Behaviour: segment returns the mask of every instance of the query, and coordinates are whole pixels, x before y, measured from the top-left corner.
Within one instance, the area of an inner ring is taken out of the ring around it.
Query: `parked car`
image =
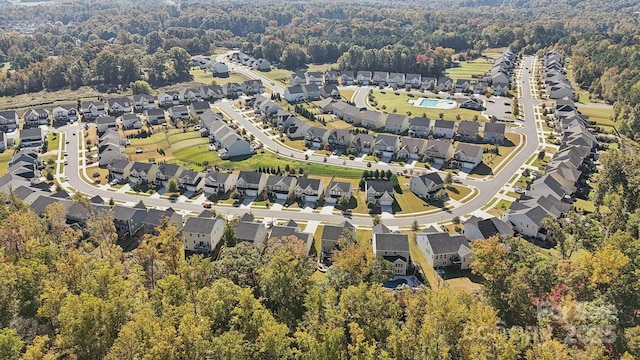
[[[211,203],[205,202],[204,204],[203,202],[203,207],[208,209],[212,207],[212,204]]]
[[[525,190],[520,187],[515,187],[514,189],[515,193],[520,194],[524,194],[525,192]]]

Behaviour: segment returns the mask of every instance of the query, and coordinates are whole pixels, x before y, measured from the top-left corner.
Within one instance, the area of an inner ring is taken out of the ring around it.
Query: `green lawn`
[[[604,108],[598,108],[590,107],[578,106],[578,110],[584,115],[588,116],[590,121],[595,121],[597,126],[601,126],[608,127],[615,126],[615,122],[613,120],[614,112],[612,107]]]
[[[171,149],[174,154],[182,150],[187,149],[192,149],[196,152],[209,152],[208,147],[209,142],[207,138],[198,137],[198,138],[189,139],[176,142],[171,142]]]
[[[338,69],[338,67],[337,63],[327,63],[325,64],[310,64],[308,65],[308,69],[305,71],[316,72],[323,72],[323,73],[328,70],[332,70]]]
[[[588,200],[578,199],[577,198],[574,204],[573,204],[575,209],[578,210],[583,210],[587,212],[593,213],[595,210],[595,206],[593,202]]]
[[[235,82],[240,84],[244,81],[250,79],[242,74],[230,70],[229,77],[224,78],[216,77],[214,78],[210,72],[207,72],[196,67],[192,67],[190,70],[190,73],[193,77],[195,81],[203,84],[210,85],[214,80],[217,85],[224,85],[231,82]]]
[[[451,199],[459,201],[460,200],[471,193],[472,189],[461,185],[453,184],[451,184],[446,186],[446,190],[448,195]]]
[[[480,112],[468,109],[457,108],[449,110],[434,109],[415,107],[406,101],[411,100],[415,100],[423,95],[418,92],[411,93],[412,97],[404,91],[383,91],[375,90],[373,94],[377,104],[376,108],[381,111],[391,113],[395,112],[401,114],[411,114],[411,116],[419,116],[423,115],[433,119],[439,119],[439,113],[444,114],[444,119],[449,120],[456,120],[458,114],[462,120],[472,120],[477,114],[479,122],[485,121]]]
[[[460,67],[451,68],[446,70],[448,76],[455,80],[460,79],[473,80],[472,75],[482,75],[486,73],[491,67],[491,62],[484,59],[480,58],[469,61],[460,62]]]
[[[399,178],[400,183],[403,193],[401,194],[396,193],[395,196],[396,201],[401,210],[400,209],[399,213],[410,213],[419,212],[438,209],[436,207],[428,203],[421,199],[412,192],[409,189],[404,183],[408,183],[408,179],[403,178]]]
[[[197,138],[201,138],[200,132],[198,131],[191,131],[183,132],[178,129],[175,129],[179,131],[174,131],[170,133],[167,135],[169,142],[174,143],[185,140],[195,139]]]
[[[507,200],[500,200],[496,205],[496,206],[492,208],[487,211],[488,213],[498,217],[502,216],[503,213],[511,207],[512,202],[511,202]]]
[[[56,133],[57,132],[52,132],[47,135],[47,151],[58,150],[59,150],[60,144],[60,134]]]
[[[490,58],[494,58],[494,59],[498,57],[502,54],[504,53],[504,51],[508,48],[504,47],[500,47],[502,48],[488,48],[482,51],[482,55],[486,56]]]
[[[291,75],[293,72],[289,70],[283,69],[272,68],[270,71],[266,72],[260,72],[260,74],[274,81],[277,81],[282,83],[283,84],[288,84],[289,79]]]
[[[0,153],[0,176],[1,176],[5,175],[8,169],[8,163],[11,159],[13,156],[13,149],[6,149],[6,150]]]

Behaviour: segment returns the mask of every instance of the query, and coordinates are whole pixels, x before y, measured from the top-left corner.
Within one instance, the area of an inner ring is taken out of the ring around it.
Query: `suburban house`
[[[483,95],[487,92],[488,88],[488,84],[486,82],[482,81],[478,81],[474,86],[473,89],[473,93],[477,95]]]
[[[158,169],[157,165],[153,163],[133,162],[129,172],[129,182],[132,187],[137,185],[148,184],[152,184],[155,182]]]
[[[344,86],[349,86],[354,84],[354,80],[355,76],[354,71],[348,70],[344,70],[341,72],[340,79],[340,83]]]
[[[385,131],[390,133],[397,134],[401,134],[408,130],[410,122],[408,117],[406,115],[396,114],[388,114],[385,124]]]
[[[173,121],[178,120],[184,120],[189,118],[189,112],[187,107],[183,105],[179,105],[177,106],[173,106],[169,108],[168,113],[170,117]]]
[[[107,167],[109,171],[109,178],[121,181],[129,179],[131,167],[132,167],[134,163],[129,161],[125,159],[114,159]]]
[[[408,161],[413,160],[419,160],[423,158],[425,152],[427,141],[423,139],[407,137],[402,137],[399,151],[397,157],[404,159]]]
[[[202,191],[204,187],[204,174],[202,173],[190,170],[184,169],[178,176],[178,185],[181,190],[190,193],[196,194]]]
[[[261,94],[263,91],[263,85],[261,80],[245,80],[242,84],[243,92],[247,95]]]
[[[233,82],[230,82],[222,86],[222,89],[224,96],[230,99],[234,99],[242,95],[243,91],[243,89],[241,85],[237,83]]]
[[[434,138],[441,138],[452,139],[454,136],[455,122],[446,120],[436,120],[434,124],[433,133]]]
[[[397,153],[400,147],[400,141],[399,137],[393,135],[379,134],[374,141],[374,152],[382,157],[394,157]]]
[[[394,201],[394,192],[392,183],[390,181],[376,180],[369,180],[365,182],[365,187],[366,197],[367,203],[372,203],[376,205],[383,206],[391,206]]]
[[[409,240],[407,234],[388,232],[374,232],[372,240],[373,252],[376,257],[381,257],[392,264],[392,271],[395,276],[403,276],[407,275],[412,267],[409,246]]]
[[[332,112],[333,105],[336,101],[336,100],[330,97],[326,97],[318,103],[317,108],[324,114],[328,114]]]
[[[201,115],[207,110],[211,109],[210,103],[207,101],[199,101],[195,102],[192,102],[189,106],[189,112],[192,114]]]
[[[505,123],[485,123],[484,128],[483,140],[488,143],[499,145],[504,144],[505,134]]]
[[[371,84],[371,79],[372,75],[370,71],[358,71],[357,73],[356,80],[358,85],[361,86],[367,86]]]
[[[184,244],[185,250],[190,251],[209,254],[215,249],[222,238],[224,230],[225,224],[224,220],[218,218],[192,217],[187,219],[187,220],[181,231],[184,239]]]
[[[405,80],[405,84],[407,87],[416,88],[420,88],[420,87],[422,83],[422,76],[419,74],[406,74]]]
[[[456,166],[462,170],[467,171],[471,171],[478,165],[482,162],[483,158],[483,149],[481,146],[463,143],[459,143],[454,153],[453,159]]]
[[[327,138],[327,142],[332,150],[338,148],[341,149],[345,149],[349,147],[353,138],[353,134],[349,130],[345,129],[334,129],[330,131],[329,130],[329,134]]]
[[[239,194],[244,195],[242,196],[256,197],[261,194],[264,190],[266,185],[266,175],[260,172],[240,171],[238,177],[236,188]]]
[[[353,138],[350,146],[347,151],[352,154],[357,155],[368,155],[372,153],[375,139],[371,134],[357,133]]]
[[[227,64],[223,62],[215,62],[210,65],[211,72],[212,70],[212,75],[213,77],[217,77],[224,78],[229,77],[229,69]]]
[[[156,187],[163,187],[168,189],[169,183],[173,180],[178,187],[178,178],[184,169],[183,167],[173,164],[163,163],[158,165],[158,169],[156,173],[155,182]]]
[[[390,73],[388,76],[387,81],[387,85],[391,87],[404,87],[405,83],[405,74],[403,73]]]
[[[263,58],[260,58],[253,62],[253,63],[251,67],[254,69],[265,72],[267,72],[271,70],[271,63],[267,60]]]
[[[20,130],[19,137],[20,135],[20,148],[39,148],[43,146],[44,140],[44,134],[41,128],[38,127],[25,129]]]
[[[311,101],[319,100],[320,98],[320,88],[316,85],[312,83],[313,84],[305,84],[301,85],[304,95],[304,99]]]
[[[454,150],[453,143],[452,145],[451,141],[436,139],[428,139],[425,151],[425,156],[428,162],[429,162],[433,165],[442,165],[446,163],[453,158]]]
[[[250,155],[254,153],[250,143],[234,131],[228,133],[228,135],[222,138],[219,143],[218,153],[221,159],[228,159],[240,156]]]
[[[34,108],[24,111],[23,118],[25,122],[25,127],[36,127],[42,125],[49,125],[49,114],[48,110],[44,109],[32,109]]]
[[[306,78],[305,74],[299,73],[292,73],[289,79],[289,83],[291,87],[296,87],[294,86],[306,84]]]
[[[323,195],[324,187],[322,179],[318,179],[302,177],[297,179],[297,183],[295,184],[294,191],[295,197],[300,199],[305,202],[317,203],[321,196]]]
[[[460,141],[474,142],[478,141],[479,137],[479,130],[480,126],[478,122],[465,120],[459,122],[457,129],[458,136]]]
[[[546,230],[542,228],[541,224],[542,220],[550,214],[537,204],[536,206],[532,207],[525,206],[511,207],[507,213],[503,215],[503,218],[513,225],[513,230],[517,233],[533,238],[546,239]]]
[[[310,126],[305,123],[297,117],[292,116],[285,120],[279,128],[289,139],[294,140],[299,140],[304,139],[310,127]]]
[[[293,176],[286,176],[272,175],[267,178],[266,185],[266,190],[269,196],[273,197],[278,200],[285,200],[289,198],[293,193],[297,180],[297,178]]]
[[[155,99],[153,96],[146,94],[137,94],[132,97],[133,106],[135,111],[142,111],[156,108]]]
[[[434,77],[422,77],[420,88],[426,90],[435,90],[437,86],[437,79]]]
[[[328,84],[330,85],[325,85],[321,88],[320,89],[320,97],[324,99],[336,99],[336,100],[341,98],[341,95],[337,85],[333,84]]]
[[[324,84],[327,85],[332,84],[337,85],[338,83],[338,72],[333,70],[329,70],[324,72],[323,79]]]
[[[264,244],[266,240],[268,235],[268,231],[264,224],[251,221],[244,221],[240,220],[237,224],[234,230],[235,236],[237,242],[246,242],[250,243],[254,245],[260,245]]]
[[[463,235],[451,235],[447,233],[433,232],[428,233],[420,233],[416,235],[416,243],[430,265],[435,268],[445,267],[454,265],[459,266],[461,270],[469,269],[472,261],[471,258],[472,252],[468,241]]]
[[[453,88],[454,84],[452,79],[447,77],[440,77],[437,81],[436,90],[445,92],[449,91]]]
[[[69,121],[73,122],[78,120],[77,109],[71,105],[61,105],[63,106],[58,106],[53,109],[52,112],[53,119],[55,123],[66,123]]]
[[[328,130],[323,127],[310,127],[307,131],[305,138],[305,143],[307,147],[312,148],[322,148],[327,143],[329,134],[330,134]]]
[[[127,98],[111,98],[107,100],[108,112],[111,115],[116,115],[114,116],[125,114],[133,112],[130,100]]]
[[[159,94],[158,95],[158,105],[162,107],[168,107],[180,105],[180,94],[176,91],[166,91]]]
[[[464,222],[463,235],[470,241],[474,241],[480,239],[487,239],[493,236],[504,235],[513,235],[513,230],[510,225],[507,224],[503,221],[495,217],[484,219],[473,216],[471,218]]]
[[[213,101],[219,100],[224,98],[224,93],[222,87],[219,85],[212,85],[210,86],[205,86],[201,87],[200,92],[201,90],[201,97],[208,100]]]
[[[179,91],[179,99],[181,103],[186,104],[193,102],[196,102],[201,100],[201,93],[200,89],[190,88],[185,88]]]
[[[334,204],[339,203],[342,198],[350,200],[352,196],[352,183],[332,180],[327,187],[324,193],[325,197],[324,198],[325,204]]]
[[[19,119],[16,111],[12,110],[7,110],[3,111],[0,111],[0,131],[8,132],[16,131]]]
[[[285,99],[290,103],[297,103],[305,100],[305,93],[301,85],[295,85],[289,87],[285,89],[284,96]]]
[[[127,130],[128,129],[141,129],[142,127],[142,123],[140,119],[137,114],[131,113],[127,114],[125,114],[121,116],[121,120],[123,129]]]
[[[181,215],[171,208],[166,209],[165,211],[153,208],[148,210],[146,215],[142,222],[144,231],[144,233],[157,235],[157,229],[165,224],[175,226],[179,231],[183,225],[183,220]]]
[[[105,110],[105,106],[103,102],[97,101],[89,101],[87,102],[81,102],[81,110],[83,117],[88,118],[95,118],[106,114]]]
[[[147,215],[147,211],[148,210],[134,207],[128,207],[120,205],[115,205],[110,209],[113,215],[114,225],[119,238],[130,237],[136,234],[143,226],[143,221]]]
[[[389,74],[390,73],[386,72],[385,72],[378,71],[374,72],[371,78],[371,83],[374,85],[382,85],[386,87]]]
[[[425,174],[416,177],[412,177],[410,181],[409,186],[410,191],[417,195],[419,197],[426,200],[431,198],[439,191],[444,189],[444,182],[440,175],[436,172],[433,172]]]
[[[145,111],[145,116],[147,120],[147,122],[151,125],[160,125],[166,123],[165,113],[163,109],[149,109]]]
[[[216,171],[209,171],[205,178],[204,193],[207,198],[215,194],[225,194],[229,192],[235,188],[237,180],[237,175],[232,173],[228,173]]]
[[[330,258],[332,253],[337,247],[340,240],[342,239],[344,235],[349,233],[353,236],[355,236],[355,228],[352,224],[347,221],[345,221],[337,225],[324,225],[321,236],[321,261],[326,258]]]
[[[409,135],[415,137],[420,137],[424,138],[428,137],[431,131],[431,120],[426,117],[415,117],[410,120],[409,127]]]
[[[304,74],[305,78],[305,84],[314,84],[318,86],[322,85],[323,81],[323,74],[320,72],[307,72]]]
[[[459,93],[464,92],[468,92],[470,89],[470,85],[471,87],[470,81],[463,79],[457,79],[455,82],[455,92]]]
[[[381,112],[368,110],[358,112],[358,113],[354,122],[360,124],[360,126],[364,127],[368,129],[380,129],[384,127],[386,122],[387,115]]]
[[[100,117],[95,120],[97,127],[97,131],[99,135],[103,134],[105,132],[109,129],[117,129],[117,120],[115,117],[111,116],[103,116],[101,117]]]
[[[7,142],[7,137],[5,133],[1,131],[0,132],[0,152],[4,152],[7,148],[8,143]]]

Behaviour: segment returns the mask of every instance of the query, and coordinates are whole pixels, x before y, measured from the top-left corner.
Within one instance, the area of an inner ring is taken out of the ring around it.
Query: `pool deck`
[[[457,106],[457,102],[453,100],[448,100],[428,98],[421,97],[414,100],[408,100],[414,107],[423,108],[427,108],[447,110],[455,109]],[[436,101],[435,105],[421,105],[425,101],[432,101],[430,102]]]

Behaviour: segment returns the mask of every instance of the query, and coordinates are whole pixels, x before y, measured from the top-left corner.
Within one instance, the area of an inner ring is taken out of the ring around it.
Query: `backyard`
[[[200,69],[196,67],[192,67],[190,70],[190,74],[193,76],[193,80],[202,84],[209,85],[213,82],[218,85],[224,85],[228,83],[233,82],[240,84],[246,80],[250,79],[242,74],[231,71],[230,70],[229,77],[224,78],[222,77],[213,77],[211,73]]]
[[[448,76],[455,80],[460,79],[473,80],[472,75],[478,75],[482,76],[491,68],[492,62],[486,59],[480,58],[469,61],[461,61],[459,67],[450,68],[446,70],[447,76]]]

